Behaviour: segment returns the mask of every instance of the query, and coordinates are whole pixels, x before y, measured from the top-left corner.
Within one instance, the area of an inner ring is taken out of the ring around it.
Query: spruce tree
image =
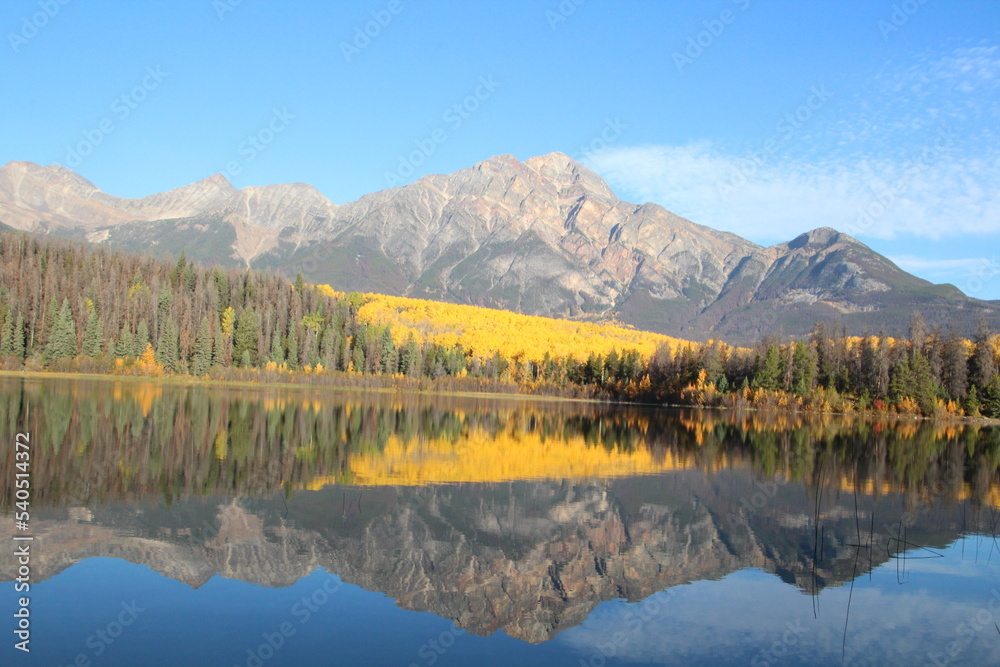
[[[320,346],[320,354],[322,362],[326,368],[332,370],[337,369],[339,348],[339,334],[332,325],[326,327],[323,331]]]
[[[395,344],[391,332],[390,327],[386,326],[383,333],[381,341],[381,363],[382,365],[381,372],[387,374],[395,374],[398,369],[398,362]]]
[[[139,357],[146,351],[147,346],[151,341],[148,325],[145,319],[140,321],[140,322],[133,340],[132,355],[130,356]]]
[[[805,396],[812,391],[817,371],[817,360],[814,352],[804,343],[800,341],[795,344],[792,364],[793,368],[793,375],[792,388],[793,392],[800,396]]]
[[[241,366],[252,367],[256,365],[257,355],[257,344],[260,332],[256,314],[253,308],[247,307],[241,312],[235,328],[234,339],[234,358],[239,359]]]
[[[91,310],[86,325],[82,349],[82,354],[95,358],[101,356],[103,339],[103,333],[99,318],[95,310]]]
[[[757,369],[754,375],[753,384],[755,388],[773,390],[778,388],[782,374],[780,352],[778,346],[773,344],[768,346],[763,359],[758,357]]]
[[[997,367],[990,332],[984,320],[980,320],[973,342],[974,344],[972,355],[969,361],[969,381],[980,389],[980,394],[988,385],[997,371]]]
[[[194,350],[191,363],[191,370],[194,375],[202,376],[208,373],[212,364],[213,341],[212,337],[211,326],[207,316],[204,316],[200,322],[194,345]]]
[[[411,376],[415,376],[419,375],[421,363],[419,349],[412,332],[408,337],[403,350],[401,362],[401,371],[404,375]]]
[[[43,359],[46,364],[59,359],[75,357],[77,351],[76,326],[69,306],[68,299],[64,299],[62,306],[59,310],[51,331],[48,344],[43,355]]]
[[[967,416],[974,417],[979,417],[981,413],[981,404],[977,387],[973,384],[969,390],[965,401],[963,407]]]
[[[281,364],[285,362],[285,354],[281,333],[277,329],[272,333],[269,357],[270,361],[280,366]]]
[[[20,311],[17,315],[13,332],[12,347],[12,355],[16,358],[23,361],[26,355],[26,351],[24,331],[24,318]]]
[[[920,407],[924,415],[930,415],[934,413],[938,391],[938,387],[932,373],[930,365],[926,357],[921,352],[915,351],[911,365],[912,383],[912,396]]]
[[[162,335],[164,329],[165,323],[170,317],[170,311],[173,299],[169,286],[164,285],[159,292],[158,299],[156,323],[158,330],[156,335]]]
[[[299,368],[298,358],[299,356],[299,347],[295,328],[290,326],[287,344],[287,357],[286,361],[289,369],[295,370]]]
[[[135,357],[135,348],[134,337],[127,322],[123,327],[116,344],[114,354],[119,357]]]
[[[994,375],[991,381],[984,389],[982,393],[982,404],[981,411],[984,416],[995,418],[1000,418],[1000,375]]]
[[[180,367],[179,362],[178,335],[177,327],[172,318],[167,316],[161,325],[161,333],[157,343],[155,358],[157,362],[170,372],[178,372]]]
[[[910,361],[908,355],[903,355],[892,370],[889,388],[889,395],[895,402],[904,397],[913,395],[913,381]]]
[[[213,355],[213,364],[226,366],[225,362],[226,346],[223,334],[221,328],[217,328],[214,336]]]
[[[14,316],[12,311],[9,307],[5,313],[2,329],[2,333],[0,333],[0,356],[11,356],[13,352],[14,322]]]

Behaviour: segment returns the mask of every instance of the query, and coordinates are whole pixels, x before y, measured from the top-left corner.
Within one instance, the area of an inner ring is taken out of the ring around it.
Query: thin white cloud
[[[683,146],[643,146],[612,148],[592,155],[588,165],[607,180],[623,197],[655,202],[693,221],[762,241],[785,240],[814,227],[829,226],[859,237],[890,239],[901,235],[935,239],[959,235],[1000,233],[1000,160],[962,160],[948,154],[944,138],[939,149],[932,145],[917,159],[904,162],[880,161],[805,163],[787,161],[771,164],[766,160],[727,154],[705,143]]]
[[[934,259],[912,255],[893,255],[888,258],[902,269],[912,273],[941,274],[949,274],[957,272],[973,273],[982,268],[989,266],[991,260],[987,257],[947,259]]]

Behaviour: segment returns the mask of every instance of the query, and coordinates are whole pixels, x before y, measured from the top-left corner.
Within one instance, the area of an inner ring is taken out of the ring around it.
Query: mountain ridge
[[[691,339],[720,338],[741,344],[772,333],[795,337],[806,335],[816,321],[841,322],[857,334],[904,331],[913,310],[924,310],[928,320],[970,331],[981,316],[1000,324],[997,304],[968,298],[953,286],[935,285],[907,273],[860,241],[829,227],[815,228],[789,241],[765,247],[677,216],[659,204],[625,202],[593,171],[558,151],[522,161],[505,153],[449,174],[428,174],[413,183],[364,195],[356,201],[337,205],[308,183],[234,187],[222,174],[139,199],[115,198],[66,168],[13,161],[0,168],[0,222],[25,231],[82,238],[130,249],[177,255],[183,249],[191,260],[277,270],[291,277],[300,271],[312,282],[327,282],[345,291],[379,292],[507,309],[528,314],[587,319],[615,319],[648,330]]]

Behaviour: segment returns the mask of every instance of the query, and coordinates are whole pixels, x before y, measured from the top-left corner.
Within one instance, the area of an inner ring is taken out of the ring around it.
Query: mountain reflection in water
[[[478,636],[497,632],[537,645],[585,622],[601,603],[620,599],[637,602],[691,582],[719,581],[750,568],[773,574],[816,602],[821,591],[847,585],[887,563],[907,570],[906,557],[939,556],[964,535],[994,536],[997,520],[1000,431],[968,424],[883,421],[846,417],[715,413],[524,399],[357,394],[285,389],[237,389],[132,381],[0,380],[0,423],[3,433],[32,432],[34,579],[41,583],[93,556],[124,559],[198,589],[217,576],[270,587],[290,587],[320,568],[364,589],[386,594],[403,610],[429,611]],[[10,514],[14,457],[9,450],[1,463],[2,509]],[[9,542],[14,530],[6,520],[0,533]]]

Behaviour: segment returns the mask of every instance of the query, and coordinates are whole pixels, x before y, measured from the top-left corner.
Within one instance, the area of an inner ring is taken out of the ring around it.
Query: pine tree
[[[62,306],[59,310],[55,321],[42,359],[47,363],[60,359],[75,357],[77,350],[77,335],[75,321],[69,306],[68,299],[64,299]]]
[[[194,345],[194,350],[191,363],[191,370],[194,375],[198,376],[202,376],[208,373],[212,364],[212,356],[213,341],[211,329],[211,325],[207,316],[204,316],[200,322]]]
[[[82,354],[95,358],[101,356],[103,339],[103,333],[99,318],[95,310],[92,309],[89,314],[85,330],[82,350]]]

